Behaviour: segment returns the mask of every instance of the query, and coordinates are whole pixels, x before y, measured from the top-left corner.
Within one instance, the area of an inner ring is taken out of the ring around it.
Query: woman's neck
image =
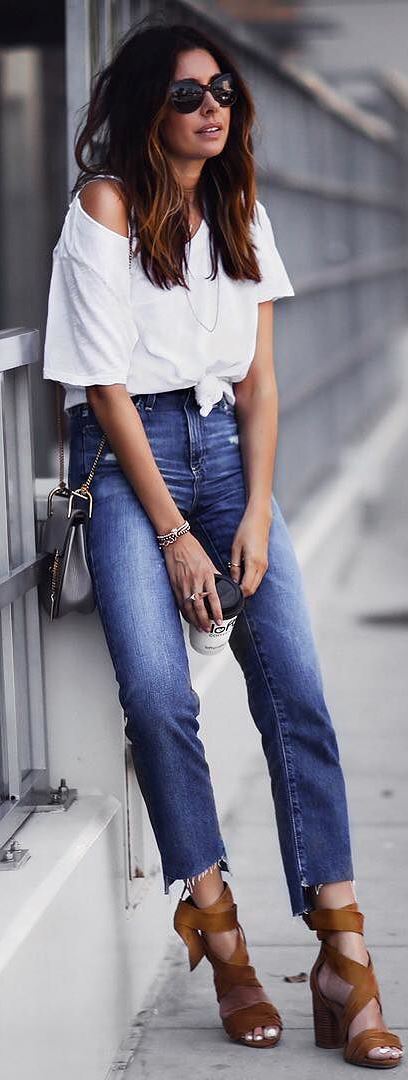
[[[200,213],[200,206],[197,197],[197,185],[194,186],[190,188],[184,187],[185,196],[189,204],[190,211]]]
[[[197,213],[201,213],[200,203],[197,194],[203,164],[200,160],[195,162],[181,159],[173,159],[172,163],[179,182],[183,189],[185,197],[189,204],[190,210]]]

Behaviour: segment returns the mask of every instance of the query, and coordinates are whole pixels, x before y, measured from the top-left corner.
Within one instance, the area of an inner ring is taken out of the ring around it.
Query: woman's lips
[[[217,130],[213,131],[198,131],[197,133],[200,137],[214,139],[221,135],[223,129],[219,128]]]

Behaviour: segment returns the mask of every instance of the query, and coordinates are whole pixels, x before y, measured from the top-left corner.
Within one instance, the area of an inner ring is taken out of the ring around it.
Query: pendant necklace
[[[219,295],[220,291],[219,282],[219,275],[217,271],[217,291],[216,310],[215,319],[213,325],[210,327],[203,323],[198,317],[193,307],[190,299],[189,292],[187,289],[184,290],[190,309],[194,317],[199,324],[210,333],[213,332],[217,324],[218,319],[219,307]],[[190,236],[191,238],[192,226],[190,223],[189,227],[190,231]]]

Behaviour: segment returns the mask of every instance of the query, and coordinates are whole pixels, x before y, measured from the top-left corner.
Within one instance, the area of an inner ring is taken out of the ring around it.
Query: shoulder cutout
[[[128,238],[128,216],[124,198],[118,183],[109,179],[102,178],[93,180],[85,184],[83,188],[78,192],[78,198],[83,209],[96,221],[122,236]]]

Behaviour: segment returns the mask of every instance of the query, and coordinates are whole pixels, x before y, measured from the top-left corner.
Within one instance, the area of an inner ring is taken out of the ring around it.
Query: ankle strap
[[[325,934],[332,931],[351,931],[363,934],[364,920],[364,916],[358,909],[357,903],[353,903],[337,909],[316,909],[307,913],[303,913],[302,917],[304,921],[310,929],[317,931],[317,936],[319,940],[324,940]]]
[[[222,931],[233,929],[237,926],[237,906],[234,902],[230,909],[222,911],[211,911],[197,908],[191,898],[179,902],[180,918],[185,926],[196,929],[213,932]]]
[[[188,947],[189,955],[190,970],[194,969],[203,957],[205,950],[203,938],[199,931],[209,931],[216,932],[234,929],[238,926],[237,919],[237,906],[233,899],[229,886],[224,881],[224,889],[217,901],[203,909],[197,908],[191,895],[185,900],[180,899],[175,912],[173,923],[175,929]]]

